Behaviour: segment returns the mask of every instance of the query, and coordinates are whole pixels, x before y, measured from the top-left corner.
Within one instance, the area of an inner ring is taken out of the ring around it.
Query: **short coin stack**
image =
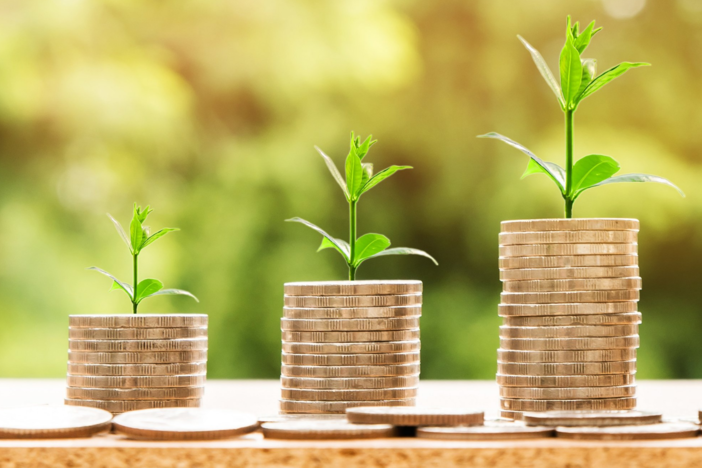
[[[285,283],[285,305],[281,322],[282,338],[281,413],[343,413],[347,407],[364,406],[414,406],[419,381],[420,361],[419,319],[421,315],[422,282],[403,281],[358,281],[291,283]]]
[[[639,275],[637,249],[638,219],[546,219],[503,222],[500,237],[500,277],[504,284],[499,313],[503,318],[500,334],[497,379],[500,389],[502,416],[520,419],[524,411],[573,410],[627,410],[635,407],[636,350],[639,345],[638,325],[642,316],[637,310],[641,280]]]
[[[66,405],[97,407],[116,414],[139,409],[171,407],[199,407],[203,393],[206,376],[207,344],[207,315],[184,314],[180,315],[74,315],[69,318],[69,354]]]

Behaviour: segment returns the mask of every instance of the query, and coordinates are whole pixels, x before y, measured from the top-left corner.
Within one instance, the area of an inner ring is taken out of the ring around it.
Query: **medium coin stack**
[[[69,317],[69,348],[66,405],[96,407],[116,414],[140,409],[173,407],[199,407],[203,395],[206,376],[207,344],[207,315],[185,314],[181,315],[75,315]]]
[[[282,339],[281,413],[344,413],[347,407],[366,406],[414,406],[419,381],[420,359],[419,319],[421,315],[422,282],[403,281],[358,281],[291,283],[285,283],[285,304],[281,321]]]
[[[635,392],[636,350],[639,345],[638,325],[642,316],[637,310],[641,282],[638,265],[637,247],[638,219],[545,219],[536,220],[504,221],[500,235],[500,277],[504,287],[498,314],[504,318],[501,328],[497,378],[501,399],[502,416],[520,419],[523,412],[558,410],[627,410],[636,406]]]

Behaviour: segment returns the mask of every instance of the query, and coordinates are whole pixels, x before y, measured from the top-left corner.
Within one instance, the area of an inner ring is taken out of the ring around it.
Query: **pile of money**
[[[642,316],[636,309],[642,282],[639,274],[637,250],[638,219],[544,219],[503,222],[500,237],[500,277],[503,284],[499,314],[502,318],[497,380],[500,388],[502,416],[520,419],[523,412],[558,410],[625,410],[635,408],[635,390],[636,352],[639,345],[638,327]]]
[[[344,413],[346,408],[360,406],[411,406],[415,404],[420,368],[419,320],[421,315],[422,282],[403,281],[358,281],[286,283],[283,314],[281,322],[282,340],[281,413]]]
[[[85,406],[103,409],[115,414],[141,409],[171,407],[199,407],[203,395],[206,376],[207,344],[207,315],[193,314],[173,315],[77,315],[69,317],[69,340],[66,405]]]

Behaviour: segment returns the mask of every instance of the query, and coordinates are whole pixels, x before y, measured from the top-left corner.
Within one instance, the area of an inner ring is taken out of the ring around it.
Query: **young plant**
[[[193,294],[187,291],[178,289],[163,289],[163,283],[156,279],[145,279],[140,282],[138,280],[138,257],[143,249],[168,233],[179,230],[175,228],[164,228],[149,235],[149,228],[143,225],[147,217],[152,211],[148,205],[144,210],[135,203],[132,221],[130,222],[129,236],[117,220],[108,214],[120,236],[127,246],[132,256],[133,264],[133,286],[128,283],[121,281],[109,273],[97,267],[87,268],[99,272],[113,280],[111,290],[122,290],[127,294],[133,306],[133,313],[136,314],[138,306],[143,300],[149,297],[161,295],[187,295],[200,302]]]
[[[574,163],[573,154],[574,114],[581,102],[611,81],[633,68],[651,65],[647,63],[623,62],[596,76],[596,60],[581,57],[594,35],[603,28],[595,28],[594,20],[581,33],[578,22],[571,26],[571,18],[567,16],[566,41],[559,58],[560,86],[539,52],[520,36],[517,36],[530,53],[540,73],[554,93],[561,108],[565,115],[565,132],[566,136],[565,169],[552,162],[543,161],[522,145],[502,135],[492,132],[478,137],[498,139],[526,154],[530,159],[522,178],[534,174],[546,174],[557,186],[565,202],[565,218],[572,218],[574,201],[585,191],[591,188],[614,183],[629,182],[654,182],[672,186],[683,196],[683,192],[671,182],[661,177],[637,173],[614,176],[620,169],[619,163],[610,156],[595,154],[584,156]]]
[[[330,172],[341,188],[349,205],[349,243],[331,236],[317,226],[301,218],[293,218],[285,221],[302,223],[323,236],[319,251],[329,248],[333,248],[340,253],[348,265],[349,273],[349,280],[355,280],[356,272],[359,266],[368,259],[392,255],[420,255],[428,258],[438,265],[435,259],[425,252],[417,249],[402,247],[390,248],[391,242],[386,236],[374,233],[365,234],[357,239],[357,207],[360,197],[381,182],[399,171],[412,168],[408,166],[391,166],[373,175],[373,164],[362,162],[370,148],[378,140],[373,140],[371,135],[363,142],[351,132],[350,150],[345,165],[346,179],[344,180],[330,157],[316,147],[315,148],[323,158]]]

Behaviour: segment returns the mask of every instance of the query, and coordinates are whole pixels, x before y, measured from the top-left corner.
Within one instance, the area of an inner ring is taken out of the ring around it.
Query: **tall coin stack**
[[[199,407],[205,384],[207,352],[207,315],[191,314],[175,315],[75,315],[69,317],[69,349],[66,405],[97,407],[116,414],[139,409],[171,407]]]
[[[421,281],[343,281],[337,282],[285,283],[285,305],[281,322],[282,340],[281,413],[344,413],[346,408],[357,406],[414,406],[419,381],[420,361],[419,319],[421,315],[422,285]]]
[[[635,390],[636,350],[639,345],[638,325],[642,316],[637,310],[641,280],[639,274],[637,248],[638,219],[547,219],[502,222],[500,237],[500,275],[503,286],[499,315],[503,317],[498,354],[498,380],[503,417],[520,419],[523,412],[558,410],[625,410],[636,406]]]

